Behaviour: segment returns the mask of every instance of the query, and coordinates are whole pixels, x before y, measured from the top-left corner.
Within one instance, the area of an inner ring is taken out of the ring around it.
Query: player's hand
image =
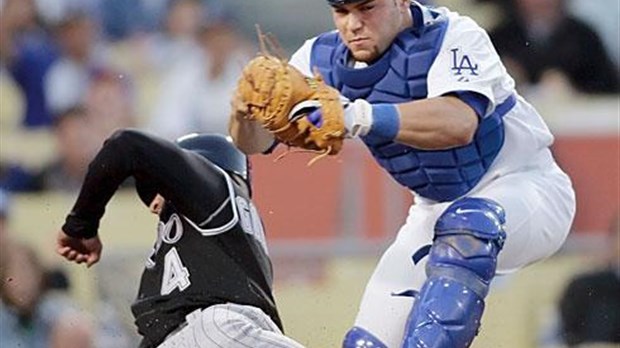
[[[372,105],[363,99],[358,99],[353,102],[345,104],[344,115],[344,124],[346,132],[346,137],[353,138],[366,135],[369,131],[372,123]],[[314,110],[306,114],[308,121],[318,128],[322,127],[323,121],[323,116],[320,108],[315,108]]]
[[[240,93],[237,89],[233,94],[231,101],[231,118],[235,120],[242,122],[248,120],[249,112],[248,108],[247,103],[244,102]]]
[[[79,264],[86,263],[87,267],[90,267],[100,260],[102,249],[102,245],[98,236],[87,239],[80,239],[69,236],[63,231],[59,229],[57,236],[57,243],[56,250],[58,254],[68,260]]]

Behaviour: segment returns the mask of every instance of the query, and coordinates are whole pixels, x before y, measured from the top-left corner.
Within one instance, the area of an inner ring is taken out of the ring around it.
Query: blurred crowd
[[[117,319],[102,320],[77,307],[70,295],[70,280],[61,269],[47,269],[30,247],[20,242],[8,227],[10,202],[9,193],[55,191],[74,193],[79,186],[89,163],[105,138],[118,128],[139,127],[173,140],[184,133],[205,131],[227,133],[230,96],[244,64],[254,56],[256,49],[250,34],[240,32],[232,1],[200,0],[0,0],[0,77],[17,90],[20,115],[16,115],[18,131],[26,132],[34,130],[49,132],[57,150],[51,159],[37,167],[30,167],[14,160],[0,159],[0,328],[0,347],[123,347],[129,342]],[[615,94],[619,93],[617,47],[608,45],[615,40],[604,37],[581,16],[586,10],[569,10],[566,0],[469,0],[495,6],[499,17],[494,28],[488,28],[493,42],[522,93],[535,93],[542,86],[590,94]],[[592,4],[593,8],[605,11],[605,7]],[[442,6],[442,0],[427,1]]]
[[[579,17],[586,11],[577,7],[571,12],[568,0],[476,0],[480,2],[491,2],[497,5],[503,18],[490,32],[491,38],[507,68],[521,90],[539,84],[556,86],[559,82],[581,93],[619,93],[618,73],[618,67],[613,60],[611,51],[619,47],[606,47],[604,42],[596,30]],[[597,7],[600,12],[617,10],[617,5],[612,1],[600,1],[590,7]],[[601,14],[600,21],[609,18]],[[616,15],[616,40],[618,20]]]
[[[5,190],[0,190],[0,347],[47,348],[89,348],[116,347],[120,348],[131,347],[132,338],[115,310],[102,301],[96,301],[93,312],[85,310],[75,301],[71,293],[71,280],[64,268],[45,265],[33,247],[21,241],[11,229],[11,198]]]
[[[82,178],[87,164],[106,137],[116,129],[128,127],[144,128],[171,140],[189,132],[209,131],[226,133],[229,110],[229,98],[243,66],[254,54],[253,48],[236,32],[233,19],[222,7],[197,0],[145,1],[83,1],[3,0],[0,15],[0,54],[3,78],[10,78],[22,98],[22,113],[19,117],[19,126],[24,129],[48,129],[56,143],[57,156],[41,168],[25,168],[19,163],[0,163],[0,185],[12,191],[75,190]],[[147,115],[137,116],[139,88],[149,89],[148,108],[139,111]]]

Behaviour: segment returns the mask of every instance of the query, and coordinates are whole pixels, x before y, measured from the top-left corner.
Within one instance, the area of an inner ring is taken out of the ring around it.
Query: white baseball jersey
[[[498,202],[506,211],[506,242],[498,258],[497,273],[507,273],[549,256],[559,249],[567,235],[575,212],[575,198],[570,179],[556,164],[548,148],[553,143],[553,136],[536,110],[518,95],[517,104],[503,117],[505,140],[502,149],[482,179],[466,196],[487,198]],[[406,320],[413,303],[413,297],[397,295],[412,290],[419,290],[426,279],[425,269],[426,257],[413,265],[412,254],[433,242],[435,221],[452,202],[439,203],[414,194],[415,202],[395,241],[383,255],[366,288],[355,324],[372,333],[390,347],[400,347]],[[429,71],[427,80],[428,98],[440,96],[453,92],[471,91],[485,96],[489,101],[485,116],[491,114],[497,106],[516,93],[513,80],[507,73],[486,32],[471,19],[443,7],[435,10],[449,21],[439,52]],[[313,76],[310,60],[315,38],[308,40],[292,57],[289,63],[308,76]]]

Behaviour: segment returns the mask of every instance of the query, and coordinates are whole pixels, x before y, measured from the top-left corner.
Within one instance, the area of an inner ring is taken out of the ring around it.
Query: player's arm
[[[424,149],[434,149],[464,145],[471,142],[480,120],[491,114],[496,106],[496,90],[506,90],[506,94],[511,88],[505,79],[505,69],[486,32],[470,19],[465,17],[460,17],[450,22],[441,48],[428,74],[428,99],[396,105],[399,118],[398,131],[395,140]]]
[[[247,155],[268,152],[274,145],[275,140],[274,136],[257,122],[246,118],[247,112],[245,105],[239,100],[239,96],[235,94],[232,101],[232,110],[229,123],[229,132],[236,146]]]
[[[195,221],[200,221],[217,209],[221,203],[217,198],[226,199],[229,193],[224,175],[199,155],[182,149],[173,143],[152,135],[135,130],[123,130],[115,133],[106,140],[102,148],[91,163],[77,200],[68,218],[69,223],[74,216],[83,224],[67,225],[70,229],[69,233],[78,237],[90,237],[96,235],[99,221],[103,215],[107,204],[121,183],[130,176],[134,177],[143,202],[149,205],[156,193],[160,194],[173,204],[177,210]],[[145,194],[145,187],[150,188],[149,193]]]
[[[364,100],[359,99],[345,106],[344,118],[345,128],[349,137],[366,136],[396,141],[419,149],[434,150],[451,148],[469,144],[472,140],[478,125],[479,119],[478,110],[486,109],[487,102],[485,98],[475,93],[469,92],[458,93],[454,92],[438,97],[398,104],[372,104]],[[311,123],[316,125],[321,123],[321,110],[316,110],[307,116]]]
[[[398,131],[395,138],[397,142],[403,143],[417,148],[430,150],[450,148],[469,144],[472,140],[478,124],[478,118],[474,109],[456,96],[444,96],[396,105],[397,111],[400,116],[399,120]]]
[[[221,204],[216,197],[222,197],[222,201],[229,196],[224,175],[196,154],[182,150],[171,142],[134,130],[123,130],[117,132],[108,139],[91,163],[78,197],[59,234],[58,243],[58,252],[69,260],[81,263],[88,259],[88,254],[79,251],[86,247],[77,241],[86,242],[97,238],[99,223],[105,211],[105,207],[123,181],[128,177],[133,176],[142,199],[148,205],[158,192],[165,197],[183,214],[194,221],[201,221],[218,209]]]
[[[471,142],[480,120],[490,114],[495,109],[495,86],[502,83],[505,74],[505,70],[486,32],[470,19],[462,17],[450,22],[441,49],[429,71],[427,79],[429,98],[396,105],[398,116],[398,131],[394,140],[424,149],[440,149],[465,145]]]

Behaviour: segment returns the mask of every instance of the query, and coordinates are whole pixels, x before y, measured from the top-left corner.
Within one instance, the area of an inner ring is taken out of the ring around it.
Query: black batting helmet
[[[231,138],[220,134],[204,134],[192,133],[178,138],[176,142],[178,146],[184,149],[199,153],[202,156],[226,171],[234,173],[242,177],[250,185],[250,176],[247,156],[238,149],[233,143]]]

